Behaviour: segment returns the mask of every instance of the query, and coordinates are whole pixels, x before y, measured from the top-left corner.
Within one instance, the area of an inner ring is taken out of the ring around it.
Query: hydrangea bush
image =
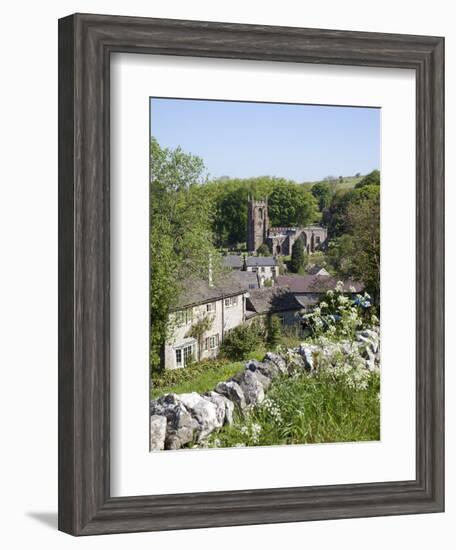
[[[357,331],[367,327],[377,326],[379,322],[374,310],[371,299],[368,293],[360,294],[355,294],[355,288],[351,287],[352,296],[347,296],[344,292],[344,286],[342,281],[339,281],[334,290],[328,290],[323,298],[311,313],[307,314],[302,317],[303,323],[310,332],[311,336],[315,339],[325,336],[331,337],[335,339],[353,339]]]

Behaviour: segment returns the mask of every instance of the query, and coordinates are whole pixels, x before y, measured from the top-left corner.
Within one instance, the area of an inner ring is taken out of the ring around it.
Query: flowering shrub
[[[352,339],[357,331],[367,326],[378,325],[378,319],[372,311],[372,303],[369,294],[357,294],[353,297],[345,295],[343,282],[339,281],[334,290],[328,290],[324,297],[311,313],[303,316],[303,320],[306,326],[310,331],[313,337],[317,338],[323,335],[331,336],[337,338],[345,338]],[[354,293],[355,289],[352,287],[350,290]]]

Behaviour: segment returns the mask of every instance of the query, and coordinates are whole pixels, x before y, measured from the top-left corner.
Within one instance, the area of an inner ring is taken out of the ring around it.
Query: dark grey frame
[[[444,57],[444,38],[432,37],[124,17],[76,14],[59,20],[59,529],[74,535],[130,532],[436,512],[444,511]],[[109,379],[110,357],[110,312],[109,121],[110,111],[109,64],[111,52],[146,53],[308,63],[318,63],[415,69],[416,73],[416,221],[417,225],[416,276],[416,479],[395,482],[111,498],[110,493],[110,400]]]

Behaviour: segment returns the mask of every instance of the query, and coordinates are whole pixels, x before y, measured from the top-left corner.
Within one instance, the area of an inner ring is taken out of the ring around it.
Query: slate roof
[[[225,267],[228,267],[234,269],[238,269],[242,268],[243,264],[243,257],[239,255],[228,255],[223,257],[223,263]]]
[[[253,272],[249,271],[233,271],[230,275],[242,285],[243,288],[248,291],[259,288],[257,274]]]
[[[278,262],[276,258],[272,256],[251,256],[247,257],[246,262],[247,267],[267,266],[274,267],[278,265]]]
[[[245,285],[240,282],[235,273],[229,273],[222,276],[215,282],[213,286],[209,285],[208,281],[201,279],[189,279],[184,282],[178,303],[174,310],[195,305],[202,304],[227,297],[242,294],[246,292]]]
[[[248,256],[246,259],[246,263],[247,267],[258,267],[265,266],[274,267],[278,265],[278,262],[276,258],[272,256]],[[228,255],[223,257],[223,262],[224,266],[233,269],[241,269],[244,264],[244,260],[243,256],[239,255]]]
[[[318,274],[321,276],[328,276],[329,274],[325,268],[321,266],[317,265],[314,265],[308,269],[308,274],[312,275],[316,275]],[[323,273],[318,273],[321,271]]]
[[[340,278],[330,276],[308,275],[304,275],[302,276],[296,275],[294,276],[279,276],[276,283],[280,286],[287,286],[292,293],[323,293],[329,290],[334,290]],[[364,285],[362,283],[350,280],[343,281],[344,287],[344,292],[350,293],[352,286],[355,290],[355,292],[360,292],[364,289]]]
[[[263,288],[256,290],[250,291],[248,298],[247,296],[246,307],[247,311],[253,312],[257,314],[272,313],[282,311],[298,310],[303,308],[302,306],[291,292],[286,288],[272,287],[270,288]]]

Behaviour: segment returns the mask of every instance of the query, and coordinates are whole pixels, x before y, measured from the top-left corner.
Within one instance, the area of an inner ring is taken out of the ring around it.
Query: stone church
[[[294,243],[297,239],[301,239],[307,253],[311,253],[316,250],[325,248],[327,237],[327,229],[323,227],[315,225],[303,227],[270,227],[269,223],[268,208],[267,200],[259,200],[249,199],[248,203],[247,234],[247,248],[248,252],[256,252],[261,244],[266,244],[273,255],[291,255],[292,247]]]

